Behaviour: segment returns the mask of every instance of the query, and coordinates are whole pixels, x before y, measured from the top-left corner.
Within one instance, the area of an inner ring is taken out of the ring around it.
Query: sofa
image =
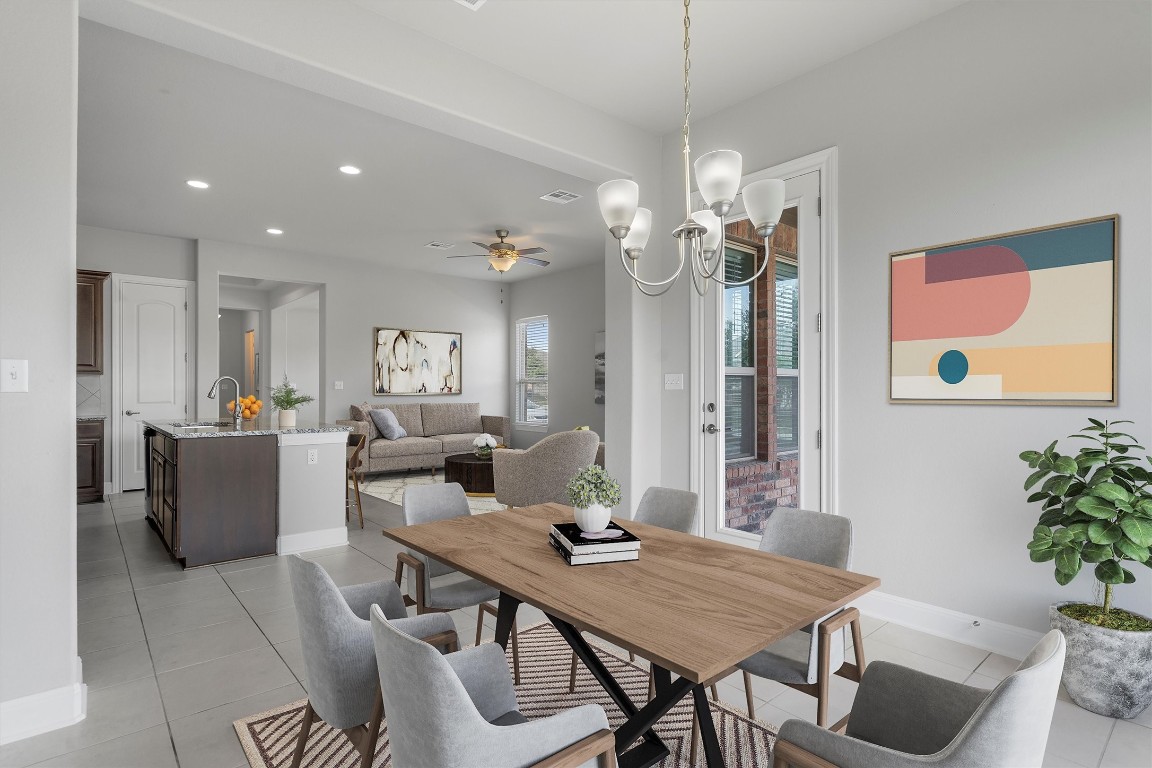
[[[366,404],[350,406],[350,419],[336,421],[340,425],[350,426],[353,433],[366,435],[367,443],[361,454],[360,474],[365,474],[423,468],[435,469],[444,465],[444,459],[450,455],[474,451],[473,440],[482,433],[491,434],[501,445],[509,445],[511,438],[509,417],[481,415],[479,403],[438,402],[433,403],[408,403]],[[383,438],[369,415],[370,410],[385,408],[391,411],[408,436],[392,440]]]

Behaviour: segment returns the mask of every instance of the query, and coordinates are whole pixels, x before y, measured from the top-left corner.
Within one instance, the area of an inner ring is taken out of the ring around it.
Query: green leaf
[[[1071,544],[1073,540],[1072,532],[1065,528],[1061,528],[1061,529],[1054,531],[1051,538],[1052,543],[1063,547]]]
[[[1026,462],[1031,462],[1037,460],[1042,455],[1038,452],[1033,450],[1027,450],[1019,454],[1020,459]]]
[[[1031,550],[1029,554],[1030,559],[1034,562],[1044,562],[1053,560],[1056,556],[1057,552],[1061,550],[1054,548],[1047,548],[1045,549]]]
[[[1039,491],[1031,494],[1027,499],[1027,503],[1033,503],[1038,501],[1045,500],[1049,498],[1049,494],[1043,491]]]
[[[1094,473],[1088,483],[1089,487],[1093,487],[1103,483],[1111,479],[1114,475],[1113,469],[1109,467],[1103,467]]]
[[[1070,475],[1075,473],[1077,469],[1077,462],[1073,457],[1067,456],[1058,456],[1054,462],[1054,467],[1057,472],[1064,474]]]
[[[1093,418],[1089,417],[1088,420],[1093,426],[1101,429],[1105,429],[1106,427],[1105,423]]]
[[[1100,544],[1085,544],[1081,551],[1081,557],[1084,562],[1093,563],[1098,563],[1111,558],[1115,556],[1112,546]]]
[[[1078,522],[1068,526],[1068,529],[1072,535],[1073,538],[1079,541],[1085,541],[1088,537],[1088,523],[1084,522]]]
[[[1152,522],[1142,517],[1126,516],[1120,521],[1119,526],[1122,530],[1124,535],[1134,543],[1139,546],[1146,547],[1152,547]]]
[[[1029,550],[1034,552],[1049,549],[1052,545],[1052,540],[1045,538],[1037,538],[1028,543],[1027,547]]]
[[[1065,546],[1060,549],[1056,556],[1055,562],[1057,570],[1074,576],[1078,573],[1082,565],[1080,552],[1076,548],[1069,546]]]
[[[1058,569],[1054,571],[1055,580],[1061,585],[1066,585],[1072,581],[1076,574],[1064,572]]]
[[[1124,535],[1121,526],[1109,520],[1095,520],[1088,527],[1088,538],[1092,543],[1110,545],[1116,542]]]
[[[1054,440],[1043,452],[1044,456],[1050,458],[1053,456],[1053,452],[1056,447],[1058,443],[1058,440]]]
[[[1095,569],[1094,574],[1097,580],[1106,584],[1120,584],[1124,582],[1124,571],[1116,560],[1110,559],[1098,564]]]
[[[1135,575],[1128,570],[1124,568],[1122,568],[1124,578],[1123,581],[1124,584],[1130,584],[1135,582]]]
[[[1069,488],[1076,482],[1074,476],[1061,476],[1056,478],[1049,492],[1055,496],[1061,497],[1068,492]]]
[[[1024,486],[1024,490],[1029,490],[1038,482],[1049,474],[1051,470],[1045,469],[1040,469],[1030,475],[1026,481]]]
[[[1059,525],[1064,521],[1065,514],[1061,508],[1057,508],[1047,510],[1040,515],[1038,522],[1045,526]]]
[[[1094,518],[1105,519],[1110,519],[1115,516],[1116,512],[1115,508],[1105,500],[1092,496],[1082,496],[1075,502],[1075,508]]]
[[[1152,556],[1152,552],[1149,547],[1143,547],[1125,537],[1117,541],[1114,546],[1115,550],[1128,558],[1137,562],[1145,563]]]

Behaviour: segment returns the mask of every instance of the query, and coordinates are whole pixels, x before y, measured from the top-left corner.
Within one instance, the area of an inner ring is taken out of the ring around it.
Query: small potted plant
[[[1148,663],[1152,656],[1152,619],[1112,606],[1113,586],[1133,583],[1137,577],[1123,565],[1129,561],[1152,568],[1152,466],[1152,457],[1131,455],[1144,448],[1118,426],[1132,422],[1089,419],[1091,424],[1072,437],[1091,441],[1074,456],[1058,454],[1055,440],[1044,451],[1025,451],[1019,455],[1034,470],[1023,485],[1027,491],[1044,482],[1027,500],[1043,507],[1028,548],[1033,562],[1054,562],[1056,581],[1063,586],[1071,582],[1085,564],[1092,564],[1094,578],[1103,585],[1103,605],[1062,602],[1050,607],[1051,624],[1065,635],[1067,642],[1064,684],[1074,702],[1083,708],[1110,717],[1133,718],[1152,702],[1152,674]]]
[[[273,406],[279,413],[279,426],[283,428],[294,427],[296,423],[296,409],[301,405],[315,401],[312,396],[301,393],[289,382],[285,374],[283,382],[271,390],[270,397]]]
[[[477,457],[483,459],[488,459],[492,457],[493,450],[498,444],[496,439],[490,434],[484,433],[474,438],[474,452]]]
[[[566,493],[575,510],[575,522],[584,532],[596,532],[604,530],[610,522],[612,509],[621,499],[619,483],[614,479],[600,466],[594,464],[581,469],[567,484]]]

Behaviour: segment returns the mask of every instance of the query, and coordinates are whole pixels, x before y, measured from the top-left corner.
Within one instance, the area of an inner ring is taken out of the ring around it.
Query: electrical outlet
[[[344,388],[344,382],[339,380],[334,382],[334,389],[337,390],[343,390]]]
[[[310,465],[314,465],[318,464],[318,449],[309,449],[307,452],[307,463]]]
[[[680,373],[666,373],[664,376],[664,384],[665,390],[680,390],[684,389],[684,376]]]

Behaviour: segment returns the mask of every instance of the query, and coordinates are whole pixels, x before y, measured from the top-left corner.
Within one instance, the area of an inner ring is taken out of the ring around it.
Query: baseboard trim
[[[853,603],[863,614],[885,621],[1017,659],[1022,659],[1042,637],[1041,633],[1015,626],[880,592],[875,591],[867,594]]]
[[[346,545],[348,542],[347,527],[341,526],[336,528],[324,529],[302,533],[279,536],[277,540],[277,554],[284,555],[319,549]]]
[[[0,702],[0,745],[6,744],[34,736],[77,723],[86,717],[87,686],[80,681],[71,684],[28,696]],[[75,660],[75,680],[82,680],[81,661],[78,656]]]

